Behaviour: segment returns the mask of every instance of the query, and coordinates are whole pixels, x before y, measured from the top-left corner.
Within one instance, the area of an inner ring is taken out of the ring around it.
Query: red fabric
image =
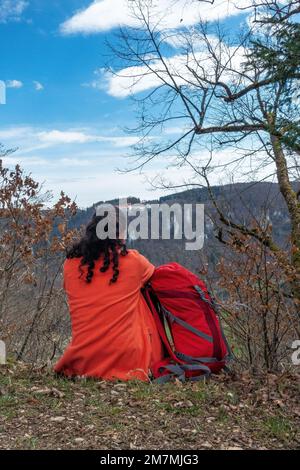
[[[203,333],[212,337],[213,341],[212,343],[202,338],[175,322],[168,323],[171,331],[176,351],[194,357],[216,357],[220,362],[209,363],[205,364],[210,368],[212,372],[217,372],[223,368],[225,364],[224,358],[228,351],[222,336],[219,321],[214,309],[201,299],[199,293],[195,290],[194,286],[199,286],[204,293],[206,298],[211,301],[205,283],[192,273],[177,263],[172,263],[158,267],[155,271],[151,279],[151,287],[161,304],[170,312],[190,325]],[[158,315],[154,313],[158,328],[161,334],[161,338],[169,353],[171,359],[178,363],[182,362],[175,356],[168,343],[164,334],[164,328]],[[159,376],[159,367],[166,364],[165,359],[155,365],[155,375]],[[187,375],[197,375],[197,373],[189,373],[188,371]]]
[[[97,377],[109,380],[118,379],[124,380],[137,379],[148,381],[149,371],[156,362],[162,359],[163,355],[162,346],[153,317],[140,290],[149,279],[154,271],[154,266],[145,258],[135,250],[130,250],[126,257],[120,256],[120,273],[116,284],[109,284],[112,274],[112,268],[104,273],[98,272],[103,263],[102,258],[95,263],[93,280],[89,285],[85,281],[86,266],[81,279],[78,268],[80,263],[80,259],[70,259],[65,262],[64,269],[64,285],[68,298],[72,327],[72,339],[64,354],[55,366],[55,371],[70,376],[82,376]]]

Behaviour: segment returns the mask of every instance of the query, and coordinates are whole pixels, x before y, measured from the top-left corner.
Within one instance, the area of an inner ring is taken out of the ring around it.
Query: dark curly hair
[[[83,276],[83,266],[87,265],[88,268],[85,281],[90,284],[94,275],[95,261],[102,257],[103,257],[103,264],[99,271],[103,273],[107,271],[112,263],[113,275],[110,281],[110,284],[115,283],[117,281],[119,274],[119,255],[124,256],[128,254],[125,242],[119,238],[119,212],[116,207],[117,222],[116,220],[116,238],[114,239],[107,238],[103,240],[98,237],[96,231],[98,223],[103,220],[104,216],[97,216],[95,213],[86,228],[85,233],[81,240],[73,245],[67,252],[67,259],[78,258],[82,258],[79,266],[80,276]],[[108,232],[108,227],[106,224],[104,231]]]

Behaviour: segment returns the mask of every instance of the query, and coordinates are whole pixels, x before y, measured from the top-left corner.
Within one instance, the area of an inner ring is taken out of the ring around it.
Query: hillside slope
[[[212,190],[217,201],[224,213],[237,223],[249,225],[255,220],[263,224],[269,222],[273,228],[272,232],[274,240],[284,248],[288,245],[290,231],[288,211],[284,200],[279,190],[278,184],[267,182],[250,182],[248,183],[238,183],[221,186],[214,186]],[[129,240],[128,247],[137,249],[157,265],[167,263],[171,260],[183,264],[188,268],[197,273],[203,261],[203,255],[213,268],[218,260],[227,249],[216,238],[216,231],[209,216],[215,215],[215,210],[211,201],[207,188],[197,188],[175,193],[162,197],[158,200],[141,201],[146,205],[156,203],[171,205],[175,203],[182,204],[204,204],[206,214],[205,223],[205,240],[203,249],[197,252],[185,251],[185,240]],[[88,208],[80,210],[71,222],[71,226],[78,227],[87,223],[95,211],[95,207],[105,201],[101,201]],[[128,197],[127,201],[131,204],[141,204],[140,200],[134,197]],[[105,202],[118,205],[118,199]],[[294,183],[295,190],[299,188],[299,183]]]

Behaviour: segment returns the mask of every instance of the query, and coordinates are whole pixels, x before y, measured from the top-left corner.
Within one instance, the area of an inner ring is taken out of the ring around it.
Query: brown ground
[[[73,381],[57,378],[48,370],[33,370],[21,363],[0,367],[0,449],[187,449],[285,449],[300,448],[299,376],[283,375],[279,376],[269,375],[264,380],[252,379],[246,374],[235,378],[227,376],[214,377],[208,383],[170,384],[162,386],[135,382],[114,384],[89,380],[79,380]]]

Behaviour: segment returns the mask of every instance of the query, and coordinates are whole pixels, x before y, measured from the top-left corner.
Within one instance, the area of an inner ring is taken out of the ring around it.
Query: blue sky
[[[119,24],[130,26],[132,21],[126,10],[126,0],[101,0],[93,2],[88,0],[0,0],[0,54],[1,58],[0,79],[6,83],[7,91],[6,105],[0,105],[0,142],[7,147],[17,147],[17,151],[3,161],[8,165],[19,163],[56,195],[63,190],[76,200],[80,206],[86,206],[99,200],[132,195],[146,199],[161,195],[161,191],[150,191],[143,175],[133,173],[120,175],[114,169],[126,166],[131,144],[135,144],[136,138],[125,134],[124,127],[135,123],[135,108],[127,92],[117,80],[108,80],[102,70],[110,59],[110,53],[106,44],[107,39],[112,42]],[[209,4],[200,7],[203,18],[212,21],[220,18],[228,27],[235,28],[239,26],[244,17],[233,9],[232,2],[218,0],[213,8]],[[176,10],[167,16],[167,27],[178,28],[182,16],[187,25],[195,23],[195,5],[188,7],[185,0],[179,0]],[[150,177],[162,169],[162,164],[158,162],[146,169],[146,176]],[[171,0],[160,0],[161,9],[167,8]],[[168,171],[176,176],[178,172],[174,169]],[[238,0],[244,4],[248,0]]]

